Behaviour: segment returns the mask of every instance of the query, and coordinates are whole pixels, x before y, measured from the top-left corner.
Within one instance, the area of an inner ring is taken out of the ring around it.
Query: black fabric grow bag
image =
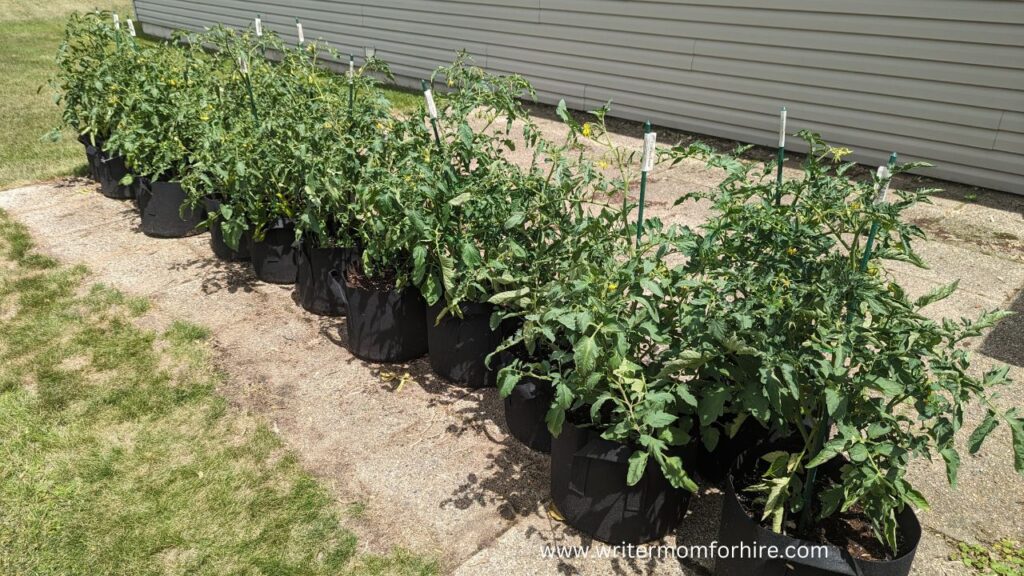
[[[295,246],[295,229],[294,224],[291,220],[280,218],[266,228],[263,240],[253,240],[250,253],[255,274],[262,281],[278,284],[291,284],[295,283],[297,275],[298,250]]]
[[[732,466],[738,456],[743,452],[757,447],[773,439],[769,431],[752,418],[748,418],[740,427],[735,436],[731,437],[724,431],[720,433],[718,441],[713,451],[709,451],[701,444],[694,449],[693,467],[703,480],[715,484],[721,483],[729,473]],[[695,428],[690,434],[695,438],[699,438],[700,430]]]
[[[141,214],[141,228],[147,236],[162,238],[175,238],[187,236],[195,231],[202,223],[205,217],[203,208],[189,208],[187,195],[178,182],[154,181],[140,188],[142,195],[138,198]]]
[[[98,140],[93,144],[87,135],[79,135],[78,140],[83,146],[85,151],[89,177],[93,180],[99,182],[98,156],[99,149],[102,145],[102,141]]]
[[[359,254],[354,248],[329,247],[325,248],[316,246],[311,238],[305,237],[298,255],[298,265],[296,290],[300,304],[304,309],[314,314],[329,316],[344,316],[347,310],[338,278],[344,278],[349,266]],[[332,274],[332,270],[338,273]]]
[[[510,395],[504,399],[505,419],[511,435],[532,450],[550,454],[552,447],[552,438],[545,419],[553,398],[553,390],[548,383],[528,377],[517,383]]]
[[[349,350],[357,357],[376,362],[402,362],[423,356],[428,351],[425,302],[418,289],[408,288],[398,291],[369,290],[344,283],[342,292],[345,296],[348,312],[347,326]],[[334,271],[333,276],[340,281],[340,276]]]
[[[439,302],[427,308],[426,317],[430,364],[434,372],[458,384],[475,388],[494,386],[496,371],[488,369],[485,363],[486,357],[493,352],[500,342],[499,335],[490,329],[489,323],[493,308],[492,304],[469,303],[461,304],[462,319],[449,313],[437,323],[437,317],[443,308],[443,303]]]
[[[715,576],[745,576],[753,574],[761,576],[908,576],[921,535],[921,527],[912,509],[908,506],[896,517],[903,542],[898,557],[888,561],[864,560],[852,557],[846,550],[828,544],[825,558],[755,558],[732,555],[717,558],[715,562]],[[749,516],[737,497],[732,473],[726,478],[718,538],[720,546],[737,546],[741,545],[776,546],[781,555],[788,549],[811,557],[810,551],[819,544],[776,533],[761,526],[759,522]],[[842,462],[838,457],[819,469],[828,474],[837,474]],[[737,459],[733,472],[740,470],[749,454],[762,454],[769,451],[762,447],[755,452],[747,452]]]
[[[132,184],[133,190],[133,196],[136,209],[139,211],[140,217],[144,209],[143,203],[148,201],[151,196],[151,183],[149,179],[144,177],[135,177]]]
[[[567,420],[559,436],[553,438],[551,452],[551,492],[553,501],[566,522],[581,532],[603,542],[614,544],[630,543],[637,544],[660,538],[678,525],[685,514],[690,493],[672,487],[653,460],[649,462],[641,479],[635,486],[627,486],[628,459],[633,450],[624,444],[608,441],[594,431],[576,426]]]
[[[237,249],[231,248],[226,242],[220,220],[215,218],[209,226],[211,249],[219,259],[229,261],[245,261],[250,259],[251,234],[246,231],[240,236]],[[215,198],[207,197],[202,201],[208,214],[216,213],[220,210],[221,201]]]
[[[102,193],[106,197],[114,199],[129,199],[133,197],[133,186],[120,184],[121,179],[128,175],[128,171],[123,156],[110,156],[104,152],[97,152],[95,163]]]

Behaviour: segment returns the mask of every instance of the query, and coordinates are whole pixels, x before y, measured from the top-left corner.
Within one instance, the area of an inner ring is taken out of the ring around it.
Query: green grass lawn
[[[70,130],[64,130],[62,139],[56,143],[42,137],[60,124],[59,108],[54,104],[52,91],[47,83],[55,68],[54,58],[63,33],[66,16],[74,10],[84,11],[97,7],[105,9],[115,8],[128,15],[127,3],[106,1],[75,2],[64,0],[53,2],[30,2],[26,0],[0,0],[0,85],[0,177],[0,190],[60,176],[86,173],[85,154]],[[388,89],[398,111],[409,111],[417,107],[420,96],[414,92]]]
[[[178,321],[161,333],[139,329],[133,320],[147,311],[147,303],[101,285],[88,285],[83,267],[66,267],[33,252],[26,230],[0,210],[0,574],[66,575],[133,574],[433,574],[436,565],[400,551],[382,558],[356,554],[356,537],[338,523],[344,512],[266,426],[234,412],[214,391],[220,376],[209,361],[206,329]]]

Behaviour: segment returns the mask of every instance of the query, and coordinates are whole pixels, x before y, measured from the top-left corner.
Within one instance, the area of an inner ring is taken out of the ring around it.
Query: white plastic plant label
[[[348,74],[348,75],[350,79],[354,78],[354,56],[350,55],[349,61]]]
[[[113,22],[115,29],[120,30],[120,19],[118,15],[119,14],[114,13],[113,16]]]
[[[878,197],[876,199],[876,203],[884,203],[886,200],[892,176],[891,172],[887,166],[879,166],[876,175],[877,180],[879,181],[880,189]]]
[[[786,134],[787,112],[786,108],[784,106],[780,113],[779,143],[779,148],[783,148],[785,146]]]
[[[642,164],[641,170],[644,172],[649,172],[654,168],[657,133],[653,132],[644,135],[644,140]]]
[[[248,74],[248,69],[247,60],[243,57],[239,55],[238,62],[240,71],[244,74]]]
[[[424,95],[428,109],[429,116],[432,120],[436,120],[438,117],[438,113],[435,102],[433,97],[432,90],[428,89],[424,91]]]
[[[304,43],[304,35],[303,28],[301,22],[296,21],[296,24],[298,39],[299,44]]]
[[[132,19],[127,19],[126,22],[127,26],[130,36],[135,37],[136,37],[136,31]]]
[[[258,38],[262,36],[262,23],[261,19],[258,15],[254,21],[255,34]]]

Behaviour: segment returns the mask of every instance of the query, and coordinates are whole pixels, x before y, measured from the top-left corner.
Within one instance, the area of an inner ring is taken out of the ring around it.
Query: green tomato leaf
[[[916,300],[914,304],[918,308],[922,308],[935,302],[940,301],[950,296],[958,287],[959,280],[956,280],[949,284],[937,287],[927,293]]]
[[[951,487],[956,488],[960,463],[960,457],[956,450],[952,448],[944,448],[939,452],[946,464],[947,476],[948,481]]]
[[[648,452],[644,451],[634,451],[629,460],[627,476],[627,484],[634,487],[640,480],[644,474],[649,456]]]
[[[488,302],[497,305],[501,305],[526,295],[531,291],[527,286],[516,290],[506,291],[495,294],[488,299]]]
[[[598,348],[592,336],[583,336],[574,344],[574,360],[577,370],[581,376],[587,376],[595,370],[598,353]]]
[[[469,192],[463,192],[450,200],[449,203],[452,206],[459,206],[466,202],[472,198],[472,194]]]
[[[987,437],[998,425],[998,421],[995,414],[990,410],[979,426],[973,431],[968,440],[969,454],[976,454],[980,449],[984,441]]]
[[[416,245],[412,252],[413,260],[413,283],[420,286],[423,282],[426,270],[427,249],[422,245]]]

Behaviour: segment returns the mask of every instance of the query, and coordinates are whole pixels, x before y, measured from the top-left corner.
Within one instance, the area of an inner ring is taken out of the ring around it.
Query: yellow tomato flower
[[[591,124],[589,123],[585,123],[582,127],[582,135],[589,138],[591,135],[592,131]]]
[[[795,255],[799,252],[798,251],[795,247],[791,247],[787,249],[787,254],[793,256],[791,255]]]
[[[611,282],[613,283],[608,283],[606,287],[609,292],[615,291],[617,289],[618,285],[617,283]]]
[[[602,160],[597,163],[599,169],[606,169],[609,167],[609,163],[606,161]]]
[[[326,129],[332,129],[333,127],[333,123],[329,122],[325,122],[323,126]]]

